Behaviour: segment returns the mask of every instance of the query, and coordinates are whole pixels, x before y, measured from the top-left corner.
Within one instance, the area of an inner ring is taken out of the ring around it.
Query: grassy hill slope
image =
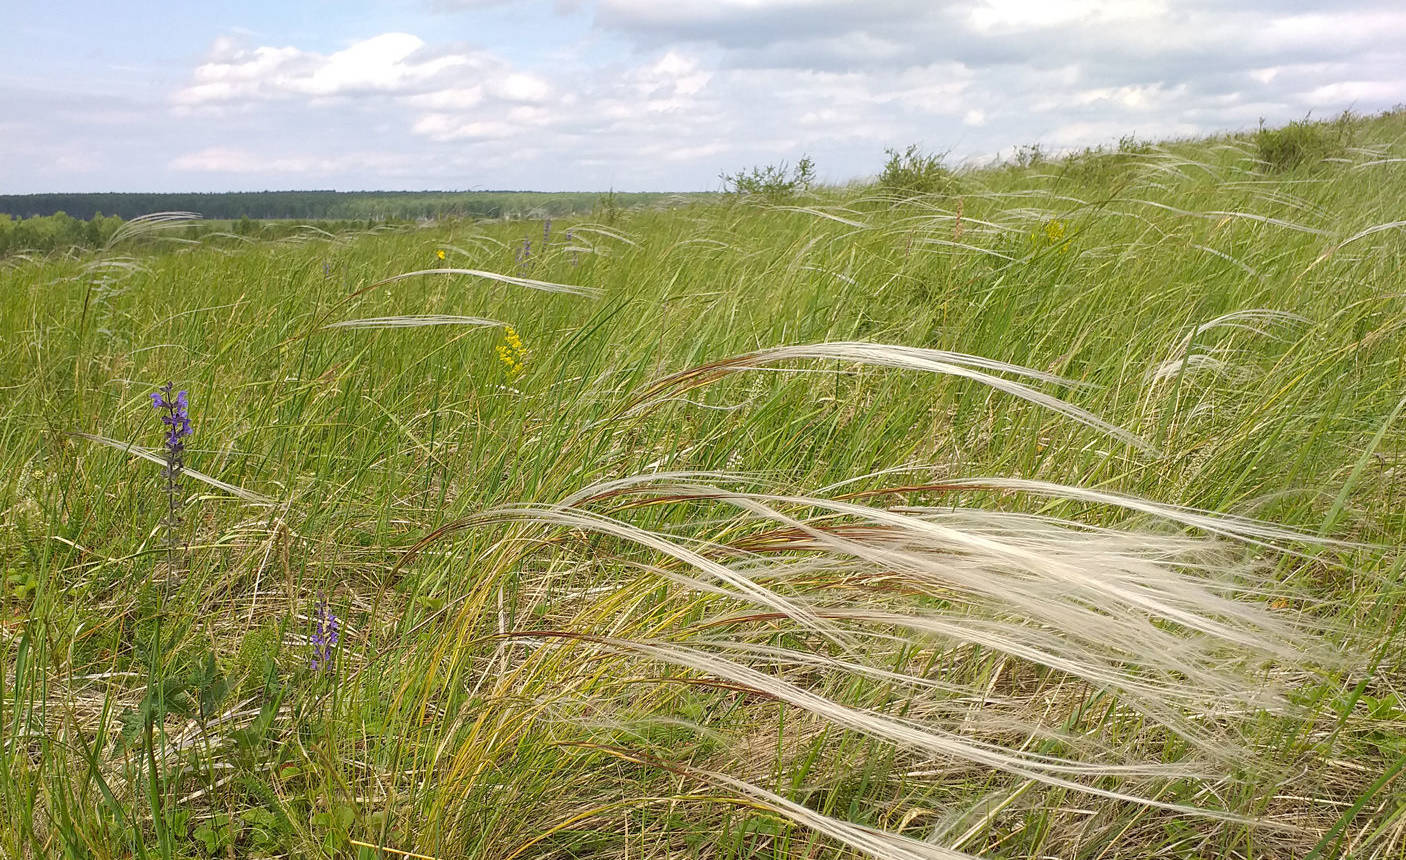
[[[841,851],[881,857],[1394,857],[1403,855],[1402,547],[1406,537],[1406,113],[1263,136],[1228,136],[961,174],[916,198],[884,186],[622,213],[611,223],[467,223],[260,241],[229,235],[173,245],[137,231],[99,256],[9,261],[0,273],[0,563],[6,575],[0,642],[0,848],[7,856],[798,857]],[[167,380],[190,393],[178,525],[159,474],[163,431],[149,395]]]

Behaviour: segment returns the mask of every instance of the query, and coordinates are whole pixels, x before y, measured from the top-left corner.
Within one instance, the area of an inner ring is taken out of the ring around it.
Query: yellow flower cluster
[[[446,252],[442,249],[438,249],[436,252],[436,256],[438,260],[442,261],[446,259]]]
[[[511,325],[504,328],[503,342],[495,348],[500,361],[504,363],[509,374],[514,376],[521,372],[524,366],[527,353],[522,340],[516,331]]]
[[[1070,247],[1070,240],[1066,239],[1066,226],[1062,220],[1053,219],[1045,223],[1042,236],[1041,230],[1031,234],[1031,241],[1037,248],[1043,246],[1058,247],[1060,254],[1067,253]]]

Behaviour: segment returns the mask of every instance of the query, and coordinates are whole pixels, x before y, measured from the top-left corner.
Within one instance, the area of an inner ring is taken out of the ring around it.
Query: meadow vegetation
[[[52,216],[62,212],[79,220],[89,220],[104,213],[128,219],[158,211],[195,211],[208,220],[287,219],[330,221],[401,221],[431,218],[471,218],[556,217],[589,213],[598,206],[600,194],[590,192],[475,191],[262,191],[256,192],[184,193],[59,193],[16,195],[0,194],[0,213],[22,218]],[[697,195],[654,192],[619,193],[626,205],[657,205]]]
[[[719,178],[725,193],[741,196],[759,196],[776,202],[792,198],[797,194],[811,190],[816,184],[815,162],[808,156],[802,156],[793,168],[785,163],[752,166],[732,174],[722,173]]]
[[[900,197],[910,197],[947,191],[953,186],[952,172],[944,165],[945,154],[925,153],[917,144],[908,146],[903,152],[891,148],[886,150],[887,160],[876,182],[882,191]]]
[[[1406,851],[1402,546],[1406,535],[1406,112],[1348,119],[1341,149],[1296,161],[1256,132],[955,172],[919,150],[893,151],[884,182],[736,195],[669,209],[612,207],[606,218],[436,223],[168,241],[189,226],[177,217],[126,222],[91,249],[0,260],[0,857],[613,857],[1401,857]],[[191,429],[175,471],[162,445],[187,409]]]
[[[1295,121],[1279,128],[1267,128],[1262,125],[1255,136],[1256,151],[1259,158],[1271,172],[1283,172],[1306,165],[1320,165],[1328,161],[1348,161],[1347,151],[1353,144],[1353,136],[1357,126],[1352,115],[1345,112],[1332,122]]]

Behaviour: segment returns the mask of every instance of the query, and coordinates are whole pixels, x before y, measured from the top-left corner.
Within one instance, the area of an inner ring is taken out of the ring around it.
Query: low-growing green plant
[[[28,603],[38,585],[36,574],[32,569],[23,570],[13,567],[5,569],[4,581],[6,602],[13,601],[21,604]]]
[[[1266,128],[1262,119],[1260,127],[1253,137],[1258,159],[1272,172],[1283,172],[1304,166],[1314,166],[1328,158],[1341,157],[1351,144],[1352,116],[1345,111],[1338,119],[1329,122],[1295,121],[1278,128]]]
[[[593,210],[595,216],[601,219],[606,225],[614,225],[619,221],[623,208],[620,196],[612,188],[606,193],[598,197]]]
[[[1015,147],[1012,154],[1011,163],[1018,168],[1025,169],[1043,164],[1046,160],[1046,154],[1042,145],[1038,143],[1022,144]]]
[[[1115,148],[1101,146],[1089,147],[1077,152],[1072,152],[1060,159],[1059,178],[1084,186],[1116,186],[1131,181],[1138,165],[1146,165],[1154,148],[1151,143],[1137,139],[1135,135],[1127,135],[1120,138]]]
[[[790,167],[784,162],[777,164],[759,165],[743,169],[734,174],[722,173],[720,179],[726,193],[740,196],[753,195],[772,201],[784,201],[801,192],[811,189],[816,180],[815,163],[809,156],[802,156],[794,167]]]
[[[952,186],[954,177],[944,164],[946,153],[937,154],[924,152],[916,143],[901,151],[890,148],[885,150],[888,158],[878,179],[879,186],[886,191],[902,197],[909,197],[948,191]]]
[[[1115,152],[1126,155],[1146,155],[1151,153],[1154,148],[1153,143],[1138,139],[1135,134],[1120,136]]]

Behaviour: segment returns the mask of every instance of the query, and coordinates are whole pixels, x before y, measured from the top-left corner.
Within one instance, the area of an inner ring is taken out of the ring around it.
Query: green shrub
[[[1327,158],[1341,156],[1350,142],[1352,116],[1345,111],[1338,119],[1331,122],[1296,121],[1277,129],[1264,128],[1263,121],[1254,138],[1259,159],[1273,172],[1284,172],[1306,165],[1315,165]]]
[[[19,251],[47,251],[72,247],[92,248],[101,246],[124,222],[114,217],[104,217],[100,212],[91,220],[80,220],[61,211],[51,215],[15,219],[7,214],[0,214],[0,256]]]
[[[1154,148],[1152,144],[1148,142],[1138,140],[1135,134],[1131,134],[1120,137],[1117,149],[1118,154],[1131,155],[1146,155],[1151,153]]]
[[[1041,144],[1037,143],[1019,145],[1013,150],[1012,162],[1015,167],[1022,168],[1034,167],[1046,163],[1046,155]]]
[[[915,143],[902,152],[890,148],[885,150],[888,160],[879,178],[879,185],[886,190],[907,197],[946,191],[952,186],[953,175],[944,165],[945,153],[939,154],[924,153]]]
[[[734,174],[720,174],[724,189],[728,193],[739,195],[757,195],[773,200],[786,199],[801,191],[809,190],[815,183],[815,162],[808,156],[802,156],[793,169],[789,169],[785,162],[743,169]]]

